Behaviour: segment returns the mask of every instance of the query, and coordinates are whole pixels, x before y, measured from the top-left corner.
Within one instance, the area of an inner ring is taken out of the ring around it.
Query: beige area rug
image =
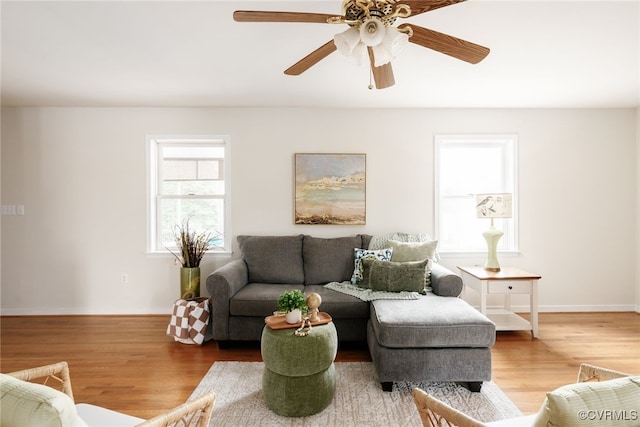
[[[384,426],[418,426],[422,425],[411,394],[413,387],[419,387],[456,408],[481,421],[489,421],[522,416],[520,412],[494,382],[485,382],[480,393],[472,393],[461,385],[446,382],[396,383],[392,392],[382,392],[372,362],[335,362],[337,379],[336,392],[332,403],[320,413],[305,418],[291,418],[280,416],[270,411],[264,402],[262,388],[262,374],[265,365],[261,362],[215,362],[195,390],[192,398],[208,390],[214,391],[217,395],[210,426],[259,426],[263,427],[280,426],[294,427],[331,426],[365,427]]]

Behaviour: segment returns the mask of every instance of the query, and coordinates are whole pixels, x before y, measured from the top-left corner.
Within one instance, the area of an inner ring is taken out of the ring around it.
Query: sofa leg
[[[227,349],[231,347],[232,345],[232,341],[228,340],[219,340],[221,341],[217,341],[218,348],[221,349]]]
[[[386,392],[392,392],[393,388],[393,382],[381,382],[381,386],[383,391]]]
[[[482,381],[478,382],[470,382],[468,383],[468,387],[471,392],[480,392],[481,390],[482,385]]]

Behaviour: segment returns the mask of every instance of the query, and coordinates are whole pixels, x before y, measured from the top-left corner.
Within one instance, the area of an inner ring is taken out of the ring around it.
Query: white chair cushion
[[[549,393],[536,417],[535,427],[559,426],[566,427],[580,426],[609,427],[629,427],[638,426],[640,422],[640,376],[631,377],[631,376],[600,382],[585,382],[567,385],[559,388]]]
[[[91,427],[133,427],[145,421],[145,420],[101,407],[89,404],[81,403],[76,405],[78,415]]]
[[[23,427],[27,426],[50,427],[88,427],[78,416],[73,400],[67,394],[45,385],[23,381],[5,374],[0,374],[0,425],[4,427]]]

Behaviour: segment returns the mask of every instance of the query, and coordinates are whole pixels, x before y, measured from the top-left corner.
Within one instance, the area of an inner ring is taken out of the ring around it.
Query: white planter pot
[[[290,324],[295,324],[301,322],[302,318],[300,309],[296,309],[294,310],[286,313],[285,318],[286,322]]]

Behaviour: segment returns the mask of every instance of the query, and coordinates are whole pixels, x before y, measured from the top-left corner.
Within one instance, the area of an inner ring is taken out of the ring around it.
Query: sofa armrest
[[[441,296],[457,297],[461,294],[463,287],[463,282],[461,276],[457,274],[445,267],[439,264],[433,263],[431,270],[431,285],[434,294]]]
[[[229,315],[230,299],[243,287],[248,283],[248,269],[247,265],[243,259],[236,259],[221,267],[216,270],[207,277],[206,283],[206,287],[211,297],[211,301],[212,333],[215,340],[220,341],[229,339]]]

